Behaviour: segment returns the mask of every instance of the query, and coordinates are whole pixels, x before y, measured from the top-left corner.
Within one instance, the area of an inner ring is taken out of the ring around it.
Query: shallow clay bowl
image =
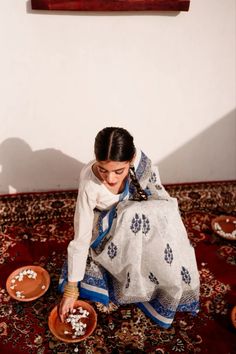
[[[39,266],[27,265],[28,266],[21,267],[12,272],[8,277],[6,283],[6,287],[7,291],[11,297],[19,301],[25,302],[34,300],[38,298],[44,294],[48,290],[50,283],[50,277],[47,271],[43,268]],[[21,272],[31,270],[37,274],[36,278],[29,278],[28,274],[23,276],[23,280],[19,281],[19,276]],[[16,296],[17,292],[21,292],[22,297]]]
[[[81,300],[77,300],[74,305],[74,309],[81,307],[89,312],[88,318],[82,318],[81,321],[87,325],[85,330],[85,334],[80,336],[76,338],[73,338],[73,332],[72,328],[70,324],[66,322],[61,322],[58,315],[58,306],[54,307],[51,312],[48,319],[48,325],[50,330],[55,337],[60,340],[64,342],[71,343],[79,342],[84,340],[92,334],[96,327],[97,323],[97,315],[94,309],[90,304],[86,302]],[[67,334],[63,333],[66,331],[69,333]]]
[[[221,216],[214,218],[211,223],[211,226],[214,232],[221,237],[226,238],[224,239],[232,240],[236,241],[236,217],[230,216]],[[222,230],[223,232],[223,233],[221,232]]]
[[[236,306],[234,306],[231,312],[231,318],[233,326],[236,328]]]

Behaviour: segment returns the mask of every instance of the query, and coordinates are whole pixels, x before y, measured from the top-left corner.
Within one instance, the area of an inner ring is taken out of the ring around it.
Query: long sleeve
[[[92,232],[94,215],[94,209],[96,205],[95,198],[93,200],[86,190],[81,186],[79,190],[74,218],[74,239],[69,243],[67,251],[68,255],[68,280],[75,282],[79,281],[83,279],[85,270],[88,251],[90,244],[92,236]]]

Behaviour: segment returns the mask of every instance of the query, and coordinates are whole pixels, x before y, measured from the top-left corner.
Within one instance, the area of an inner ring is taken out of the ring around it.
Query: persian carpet
[[[98,315],[97,327],[93,334],[84,341],[77,344],[67,344],[56,339],[50,332],[47,322],[50,311],[59,302],[60,296],[57,292],[57,285],[62,264],[66,256],[67,243],[73,238],[73,217],[77,191],[33,193],[0,196],[0,344],[0,354],[64,354],[77,352],[82,354],[103,353],[135,353],[156,353],[160,354],[177,353],[204,353],[231,354],[236,353],[236,331],[230,320],[231,309],[236,303],[236,242],[224,239],[216,235],[211,228],[211,220],[218,215],[236,215],[236,181],[171,185],[165,186],[170,194],[178,199],[181,213],[190,240],[195,249],[201,281],[200,311],[196,317],[185,313],[177,313],[172,326],[168,329],[160,328],[144,315],[135,305],[117,306],[113,304],[107,307],[97,303],[93,303]],[[26,265],[40,265],[50,273],[51,283],[46,294],[34,301],[23,303],[10,298],[5,287],[7,277],[14,269]]]

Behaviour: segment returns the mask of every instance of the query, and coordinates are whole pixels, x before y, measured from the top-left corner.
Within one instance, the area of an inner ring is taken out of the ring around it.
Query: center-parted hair
[[[115,127],[106,127],[98,133],[95,139],[94,149],[95,155],[97,161],[113,161],[122,162],[131,161],[135,154],[135,148],[133,138],[129,132],[123,128]],[[142,189],[136,175],[134,167],[130,166],[129,176],[130,176],[132,183],[136,190],[136,193],[133,195],[133,199],[139,201],[148,199],[146,192]]]
[[[127,161],[131,161],[134,156],[135,152],[135,148],[133,138],[129,132],[123,128],[115,127],[106,127],[97,134],[95,141],[94,149],[96,160],[101,161],[116,161],[120,162]]]

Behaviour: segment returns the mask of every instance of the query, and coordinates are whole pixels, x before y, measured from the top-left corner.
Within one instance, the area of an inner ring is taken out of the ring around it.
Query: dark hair
[[[94,149],[95,155],[97,161],[116,161],[120,162],[127,161],[131,161],[135,154],[135,148],[133,138],[129,132],[123,128],[115,127],[106,127],[98,133],[95,139]],[[134,167],[130,165],[129,175],[131,179],[132,183],[136,190],[136,193],[133,194],[133,199],[139,201],[148,199],[146,192],[142,189],[140,184],[137,178]]]
[[[135,152],[135,148],[133,138],[129,132],[123,128],[115,127],[106,127],[97,134],[95,141],[94,149],[96,160],[101,161],[117,161],[121,162],[126,161],[131,161],[134,156]]]

